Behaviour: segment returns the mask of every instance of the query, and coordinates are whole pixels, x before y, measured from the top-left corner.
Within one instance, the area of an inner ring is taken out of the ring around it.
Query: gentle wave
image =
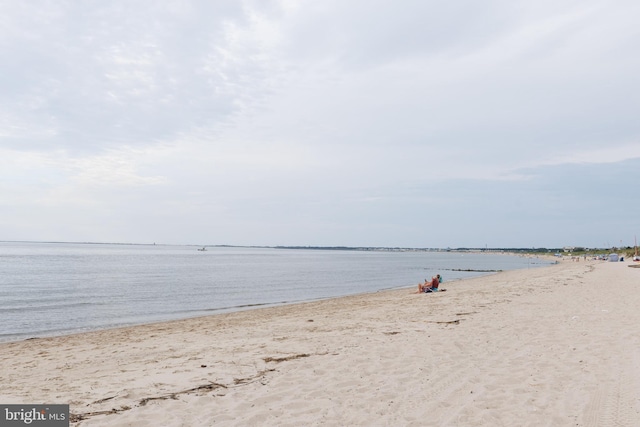
[[[106,303],[96,302],[83,302],[79,303],[50,304],[47,305],[39,304],[40,305],[30,304],[24,305],[22,306],[0,307],[0,315],[4,313],[21,312],[25,314],[29,314],[29,312],[36,310],[60,310],[72,308],[83,307],[93,307],[103,305],[107,305]]]

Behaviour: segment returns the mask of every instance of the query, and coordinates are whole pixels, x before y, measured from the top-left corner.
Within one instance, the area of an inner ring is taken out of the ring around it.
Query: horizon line
[[[60,241],[54,240],[50,241],[28,240],[0,240],[0,243],[25,243],[66,244],[107,245],[138,246],[182,246],[205,247],[256,248],[287,249],[332,250],[405,250],[428,251],[515,251],[523,252],[528,251],[534,252],[559,250],[563,251],[567,249],[576,250],[599,250],[619,248],[627,248],[625,247],[592,247],[574,246],[552,247],[487,247],[469,247],[465,246],[455,247],[413,247],[391,246],[358,246],[336,245],[245,245],[223,244],[199,244],[187,243],[183,244],[167,243],[159,243],[107,242],[81,241]]]

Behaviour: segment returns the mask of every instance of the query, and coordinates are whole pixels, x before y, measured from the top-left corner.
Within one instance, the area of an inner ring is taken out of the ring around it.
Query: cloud
[[[490,229],[502,243],[541,238],[558,241],[578,212],[597,223],[603,219],[595,206],[605,191],[597,178],[612,168],[633,177],[640,136],[637,74],[640,70],[639,35],[634,17],[640,7],[631,1],[507,2],[337,2],[304,3],[285,1],[164,2],[80,4],[72,1],[7,4],[0,20],[0,59],[4,63],[0,105],[1,193],[5,208],[4,225],[22,224],[15,236],[100,239],[130,241],[162,240],[187,243],[196,239],[252,244],[368,244],[453,246],[487,242]],[[589,185],[573,194],[558,192],[558,185],[576,178]],[[631,211],[635,203],[616,192],[609,203]],[[591,233],[586,220],[577,231]],[[73,217],[66,227],[57,225]]]
[[[3,142],[19,149],[54,147],[80,151],[90,151],[113,145],[150,144],[172,136],[186,128],[204,123],[219,122],[234,112],[237,95],[234,64],[221,62],[220,58],[229,34],[227,20],[243,21],[243,10],[229,2],[211,6],[204,3],[193,7],[187,3],[163,3],[149,9],[124,2],[87,6],[59,2],[46,4],[39,12],[27,13],[24,6],[14,6],[13,25],[5,33],[14,43],[0,52],[4,63],[10,64],[3,87],[10,96],[6,97],[0,110],[5,118],[16,109],[29,127],[41,123],[49,124],[40,133],[49,138],[32,138],[29,132],[18,132],[19,127]]]

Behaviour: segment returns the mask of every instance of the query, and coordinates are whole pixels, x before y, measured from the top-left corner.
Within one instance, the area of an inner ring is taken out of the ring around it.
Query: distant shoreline
[[[0,243],[48,244],[106,245],[131,246],[153,246],[176,247],[233,248],[276,249],[307,250],[325,250],[348,251],[391,251],[446,252],[481,253],[510,253],[520,255],[524,254],[539,255],[552,255],[559,252],[563,254],[564,248],[543,248],[505,247],[456,247],[458,248],[422,247],[372,246],[347,246],[339,245],[335,246],[295,245],[240,245],[218,244],[196,244],[192,243],[186,244],[153,243],[109,242],[77,241],[40,241],[18,240],[0,240]],[[603,248],[592,248],[591,251],[608,251],[611,249]]]

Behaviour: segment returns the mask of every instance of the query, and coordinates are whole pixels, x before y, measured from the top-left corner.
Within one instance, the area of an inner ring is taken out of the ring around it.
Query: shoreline
[[[152,313],[141,316],[141,320],[137,321],[115,322],[74,328],[51,330],[46,330],[38,332],[21,332],[0,336],[0,344],[19,342],[27,340],[62,337],[79,334],[131,327],[205,317],[257,309],[292,305],[356,295],[363,295],[388,290],[396,290],[406,288],[410,288],[415,285],[402,284],[363,292],[359,291],[351,294],[321,297],[310,297],[306,299],[291,300],[274,302],[264,302],[250,303],[234,306],[184,311],[172,313],[167,312],[161,313]],[[442,269],[447,283],[495,274],[506,270],[443,269]],[[541,262],[534,263],[533,268],[539,268],[555,260],[532,254],[526,255],[506,252],[501,254],[487,253],[485,255],[505,255],[514,257],[535,259]],[[454,274],[459,273],[470,273],[476,275],[472,277],[447,279],[446,271],[450,271]],[[523,266],[519,269],[530,268]]]
[[[230,251],[212,252],[204,257],[193,249],[165,250],[147,249],[125,250],[114,244],[93,250],[72,245],[53,248],[37,245],[33,249],[20,245],[7,246],[4,253],[19,257],[20,262],[12,263],[0,286],[3,295],[7,295],[7,305],[0,310],[0,315],[5,321],[0,326],[0,342],[11,342],[36,337],[69,335],[73,333],[186,318],[233,311],[244,305],[263,304],[273,305],[332,297],[392,287],[410,286],[423,278],[421,271],[431,263],[457,266],[468,258],[415,254],[350,254],[346,256],[308,251]],[[500,268],[522,267],[523,260],[509,256],[486,259],[487,265]],[[263,286],[247,288],[253,277],[261,277]],[[483,265],[483,257],[475,256],[467,259],[476,265]],[[245,267],[238,271],[223,266],[239,262]],[[63,256],[53,266],[46,264],[50,256]],[[40,291],[52,294],[50,298],[43,298]],[[450,275],[470,276],[464,273]]]
[[[167,425],[501,425],[640,425],[640,339],[634,332],[639,320],[638,269],[627,268],[628,264],[587,261],[508,271],[445,283],[448,292],[416,295],[410,287],[293,304],[62,336],[0,343],[0,376],[6,385],[0,393],[4,403],[69,403],[74,426]]]

